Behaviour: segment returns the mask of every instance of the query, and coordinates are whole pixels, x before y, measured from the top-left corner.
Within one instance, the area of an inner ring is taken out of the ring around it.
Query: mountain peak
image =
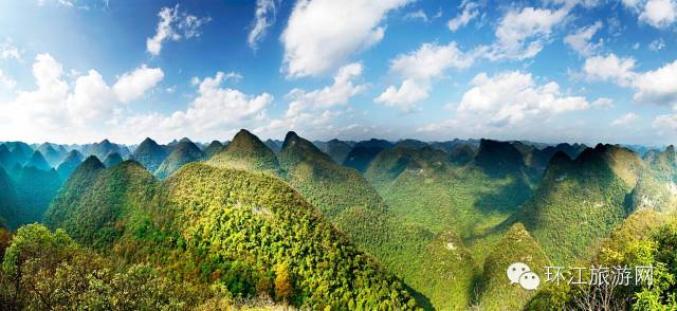
[[[27,163],[24,165],[28,167],[33,167],[37,169],[43,170],[47,170],[51,169],[51,167],[46,160],[40,151],[36,150],[37,151],[34,151],[31,157]]]
[[[497,176],[503,176],[512,173],[519,172],[525,165],[522,153],[511,143],[485,139],[481,139],[479,149],[475,159],[476,164],[486,172],[487,174]]]

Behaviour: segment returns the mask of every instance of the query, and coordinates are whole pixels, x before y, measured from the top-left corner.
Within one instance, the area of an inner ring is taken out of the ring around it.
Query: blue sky
[[[677,0],[557,0],[529,1],[299,0],[218,1],[18,0],[0,2],[0,140],[51,141],[65,143],[84,143],[108,138],[123,143],[135,143],[148,136],[164,142],[186,136],[201,141],[230,139],[239,128],[248,128],[263,137],[281,138],[288,129],[312,139],[417,138],[427,140],[467,138],[525,139],[544,142],[601,142],[656,145],[677,143]]]

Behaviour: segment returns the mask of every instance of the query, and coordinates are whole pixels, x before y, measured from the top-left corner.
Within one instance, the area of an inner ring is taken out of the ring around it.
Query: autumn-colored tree
[[[290,299],[293,294],[293,287],[289,270],[289,265],[286,261],[277,265],[275,271],[276,276],[275,279],[275,295],[278,300],[287,301]]]

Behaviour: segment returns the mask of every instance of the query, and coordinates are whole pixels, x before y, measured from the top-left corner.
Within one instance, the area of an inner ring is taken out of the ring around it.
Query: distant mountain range
[[[580,144],[542,144],[523,141],[465,140],[426,142],[416,140],[310,141],[290,131],[282,141],[262,139],[243,129],[230,140],[200,144],[184,138],[162,146],[148,137],[137,146],[118,145],[107,140],[87,145],[26,144],[19,142],[0,143],[0,226],[11,229],[40,220],[52,229],[61,228],[78,242],[118,261],[169,267],[167,273],[192,280],[203,290],[218,285],[234,296],[253,297],[264,294],[300,307],[347,309],[423,309],[455,310],[475,307],[490,310],[552,303],[562,289],[525,293],[505,281],[505,267],[517,260],[539,268],[549,264],[565,265],[612,259],[603,256],[605,241],[632,228],[653,228],[642,224],[657,218],[668,219],[677,215],[677,158],[673,145],[658,149],[602,144],[591,147]],[[288,280],[276,280],[277,275],[288,275]]]

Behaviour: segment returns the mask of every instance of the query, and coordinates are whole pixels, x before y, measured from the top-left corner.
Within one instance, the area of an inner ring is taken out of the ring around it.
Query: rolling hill
[[[197,277],[204,282],[222,286],[232,293],[244,295],[268,294],[296,305],[319,309],[329,306],[337,309],[354,308],[412,309],[416,303],[400,281],[382,269],[373,259],[357,250],[348,239],[333,228],[314,207],[283,182],[271,176],[215,167],[197,163],[186,165],[163,183],[159,183],[138,164],[129,161],[109,169],[103,169],[88,159],[73,175],[51,208],[48,219],[52,226],[64,227],[76,240],[123,256],[133,254],[134,260],[144,259],[159,264],[168,258],[157,255],[179,256],[180,260],[172,260],[175,273]],[[93,179],[91,186],[83,190],[78,184]]]
[[[267,147],[260,139],[248,131],[243,129],[236,134],[233,139],[224,150],[214,155],[208,162],[211,165],[223,167],[228,167],[245,170],[265,172],[271,174],[278,174],[280,167],[277,158],[272,150]]]
[[[167,149],[163,146],[158,145],[155,141],[147,137],[134,151],[130,158],[138,162],[146,168],[151,172],[155,172],[159,167],[168,155]]]
[[[161,179],[165,179],[184,165],[194,162],[203,160],[205,158],[205,154],[200,150],[198,146],[188,139],[184,138],[176,145],[174,147],[172,151],[162,163],[154,174]]]

